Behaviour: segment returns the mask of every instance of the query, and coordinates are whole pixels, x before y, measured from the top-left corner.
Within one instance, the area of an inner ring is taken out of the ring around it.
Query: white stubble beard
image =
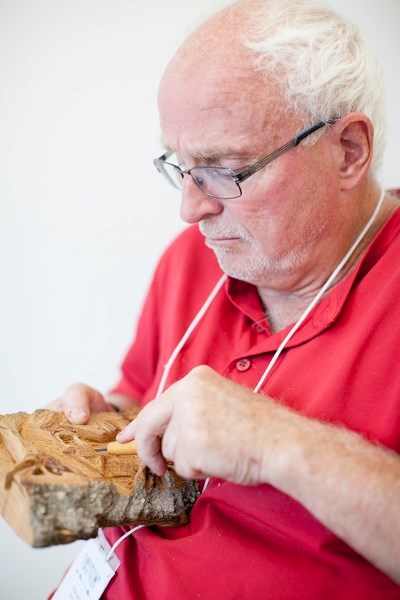
[[[205,244],[214,251],[220,268],[230,277],[257,285],[265,285],[272,277],[297,270],[304,260],[301,254],[292,248],[281,246],[279,256],[269,257],[264,254],[254,238],[248,234],[247,230],[236,224],[223,227],[217,227],[204,220],[199,222],[199,229],[205,238]],[[231,247],[224,248],[212,244],[212,238],[236,238],[238,245],[244,244],[248,250],[244,253]]]

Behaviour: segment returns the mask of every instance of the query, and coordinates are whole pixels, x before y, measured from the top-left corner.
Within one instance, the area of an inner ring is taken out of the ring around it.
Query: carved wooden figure
[[[134,416],[136,412],[113,413],[109,412],[93,414],[88,425],[71,425],[62,414],[47,410],[38,410],[31,415],[23,412],[0,416],[0,513],[16,532],[31,546],[40,547],[71,542],[96,536],[99,527],[136,524],[175,526],[187,522],[190,510],[199,493],[197,482],[180,479],[171,466],[163,478],[152,474],[136,455],[113,455],[108,452],[96,452],[97,448],[107,446]]]

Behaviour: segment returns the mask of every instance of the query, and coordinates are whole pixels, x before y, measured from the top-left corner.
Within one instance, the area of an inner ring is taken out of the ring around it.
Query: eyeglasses
[[[195,183],[205,195],[218,199],[232,199],[240,197],[242,194],[240,184],[261,169],[292,148],[296,146],[307,137],[319,129],[329,124],[335,123],[339,118],[334,118],[326,121],[321,121],[301,132],[288,142],[255,163],[239,171],[235,171],[228,168],[209,166],[196,166],[186,170],[181,169],[180,167],[167,161],[167,160],[174,152],[168,151],[158,158],[153,161],[157,169],[173,187],[182,190],[184,174],[190,175]]]

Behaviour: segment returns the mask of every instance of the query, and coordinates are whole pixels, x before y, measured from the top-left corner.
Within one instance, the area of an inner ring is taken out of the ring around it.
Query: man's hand
[[[369,442],[360,436],[344,428],[307,418],[269,398],[260,395],[227,380],[208,367],[202,366],[194,369],[185,377],[143,408],[135,420],[117,436],[118,441],[125,442],[135,438],[139,456],[159,476],[165,472],[167,461],[172,461],[179,475],[190,478],[213,476],[246,485],[269,483],[297,500],[319,520],[362,555],[400,584],[400,528],[398,514],[400,502],[400,457],[391,451]]]
[[[59,398],[50,403],[46,408],[59,412],[63,412],[68,420],[72,423],[77,424],[84,424],[88,422],[91,412],[112,411],[114,410],[99,391],[82,383],[77,383],[68,387],[64,394]]]
[[[143,408],[135,420],[116,437],[121,443],[135,438],[139,456],[154,472],[160,475],[165,472],[168,460],[173,462],[176,470],[181,476],[189,478],[201,478],[213,476],[248,485],[260,483],[260,471],[263,455],[263,442],[266,432],[260,420],[265,420],[266,408],[274,403],[224,378],[208,367],[201,366],[195,368],[185,377]]]

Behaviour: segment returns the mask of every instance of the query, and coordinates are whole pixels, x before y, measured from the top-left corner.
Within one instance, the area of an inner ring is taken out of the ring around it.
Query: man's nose
[[[194,224],[199,222],[209,215],[216,215],[223,211],[223,205],[221,201],[217,199],[208,196],[202,192],[194,182],[190,175],[186,175],[184,178],[183,183],[180,212],[180,216],[182,220],[190,224]]]

